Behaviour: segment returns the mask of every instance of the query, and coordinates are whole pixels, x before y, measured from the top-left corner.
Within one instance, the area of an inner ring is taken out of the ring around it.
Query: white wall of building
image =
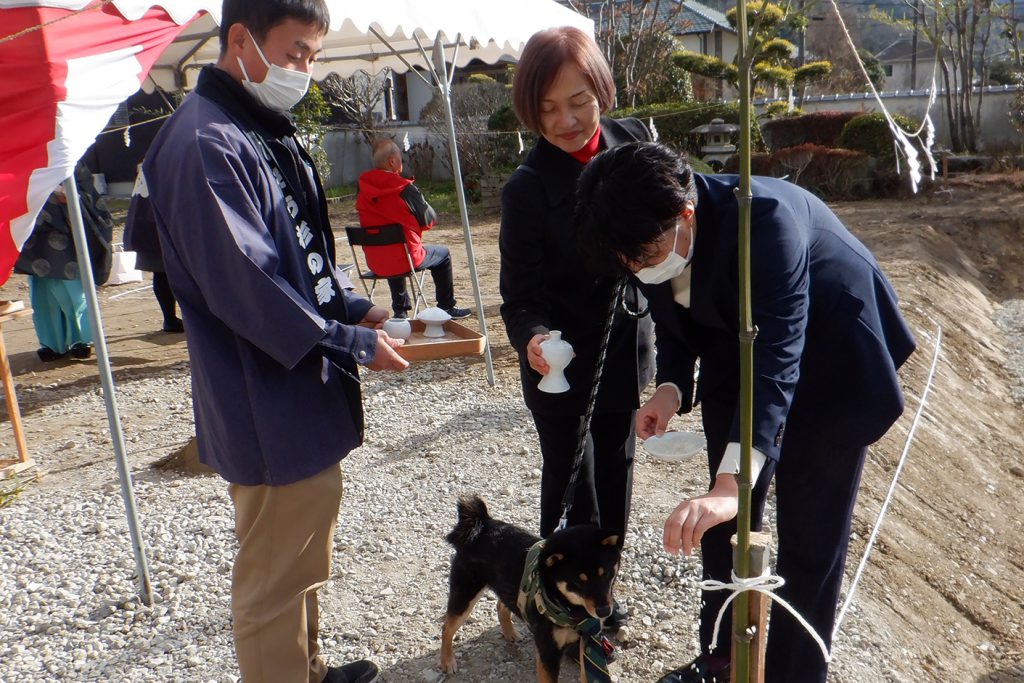
[[[369,145],[365,143],[361,132],[348,130],[332,130],[326,134],[323,145],[331,165],[331,172],[325,184],[328,188],[342,185],[355,184],[361,173],[372,168],[371,151]],[[379,130],[380,134],[393,137],[399,146],[403,146],[404,137],[408,132],[410,145],[426,140],[434,147],[433,180],[451,180],[451,175],[444,161],[447,140],[442,140],[428,133],[426,129],[419,126],[388,126]],[[407,166],[403,174],[409,175],[410,171]]]
[[[408,73],[401,76],[406,79],[407,86],[409,113],[409,122],[414,124],[419,122],[420,118],[420,113],[424,106],[429,103],[433,96],[435,91],[433,87],[424,82],[420,77],[412,73]],[[430,75],[425,75],[428,79]]]
[[[1014,86],[986,87],[983,100],[981,124],[978,133],[981,151],[995,152],[1020,149],[1024,144],[1024,138],[1010,123],[1007,114],[1017,90]],[[806,113],[821,111],[854,111],[869,112],[880,111],[874,97],[867,93],[856,93],[847,95],[826,95],[806,98],[801,108]],[[927,91],[881,92],[881,98],[890,112],[902,114],[916,122],[923,122],[929,97]],[[945,95],[941,91],[930,113],[936,129],[937,144],[950,148],[949,128],[945,110]],[[759,101],[754,103],[760,110],[765,102]]]
[[[701,54],[706,54],[712,56],[720,56],[717,54],[714,34],[689,34],[681,36],[677,36],[677,40],[683,49]],[[734,59],[738,49],[738,36],[732,33],[718,32],[721,37],[721,53],[720,58],[730,64]]]

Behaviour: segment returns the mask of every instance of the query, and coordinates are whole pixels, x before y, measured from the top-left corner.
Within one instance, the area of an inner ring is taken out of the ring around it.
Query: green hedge
[[[751,171],[753,175],[777,177],[787,177],[789,181],[799,185],[827,200],[853,199],[866,196],[872,187],[872,161],[868,156],[860,152],[844,149],[830,148],[808,143],[780,150],[772,154],[752,154]],[[735,155],[727,161],[723,173],[738,173],[738,159]]]
[[[687,152],[691,157],[700,158],[700,136],[691,134],[691,130],[716,118],[720,118],[727,123],[739,123],[739,108],[737,104],[685,102],[669,102],[633,108],[622,108],[615,110],[608,115],[614,118],[636,117],[646,124],[652,116],[659,135],[659,141],[678,150]],[[755,120],[751,120],[752,145],[757,149],[761,149],[763,145],[759,127]]]
[[[892,134],[883,113],[869,113],[857,116],[845,124],[838,140],[838,146],[862,152],[876,159],[883,165],[893,165],[895,161],[895,149]],[[907,117],[899,114],[893,114],[893,119],[905,132],[912,133],[917,129],[917,125]],[[923,151],[921,144],[915,141],[919,151]]]
[[[856,112],[820,111],[793,117],[778,118],[763,122],[761,128],[765,143],[770,150],[775,152],[788,147],[810,143],[827,147],[845,147],[837,142],[850,120],[862,115]]]

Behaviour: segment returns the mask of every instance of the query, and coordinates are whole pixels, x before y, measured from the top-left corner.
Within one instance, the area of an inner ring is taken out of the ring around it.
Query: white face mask
[[[665,259],[656,265],[643,268],[635,273],[636,277],[644,284],[659,284],[669,281],[682,274],[692,258],[694,249],[694,237],[693,222],[690,223],[690,241],[687,256],[682,256],[675,251],[680,224],[678,219],[675,228],[675,234],[672,247]]]
[[[271,64],[267,60],[250,32],[246,29],[262,61],[268,68],[268,72],[264,80],[258,83],[250,80],[241,58],[237,58],[244,77],[242,85],[256,100],[271,110],[284,113],[289,110],[303,98],[307,91],[312,74],[302,73]]]

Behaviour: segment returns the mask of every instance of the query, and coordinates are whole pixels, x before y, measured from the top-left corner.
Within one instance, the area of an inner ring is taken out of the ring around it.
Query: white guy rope
[[[108,298],[108,300],[115,300],[138,292],[147,291],[151,289],[151,285],[147,285],[142,287],[137,288],[124,292],[119,293]]]
[[[935,347],[932,362],[924,388],[920,398],[918,408],[909,430],[903,451],[899,460],[886,496],[879,511],[877,518],[866,545],[865,550],[851,583],[847,596],[837,616],[833,631],[833,639],[838,632],[848,609],[853,599],[857,587],[866,565],[874,544],[884,516],[890,503],[912,442],[913,437],[924,409],[929,394],[940,353],[942,330],[941,325],[937,325]]]

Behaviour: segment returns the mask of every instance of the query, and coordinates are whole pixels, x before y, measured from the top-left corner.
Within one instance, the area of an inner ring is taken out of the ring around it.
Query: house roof
[[[682,9],[679,16],[689,24],[681,31],[680,35],[686,35],[712,32],[716,29],[731,33],[736,32],[723,13],[694,0],[684,0]]]
[[[901,38],[884,48],[875,55],[880,62],[885,63],[911,61],[913,54],[913,44],[911,38]],[[933,60],[935,53],[935,48],[925,39],[922,38],[918,40],[917,51],[917,56],[918,60]]]
[[[659,7],[659,19],[663,21],[669,21],[675,26],[680,27],[673,32],[677,35],[687,35],[709,33],[717,29],[731,33],[735,33],[735,29],[731,25],[723,13],[695,0],[664,0]],[[582,8],[593,9],[590,15],[593,19],[605,3],[600,1],[576,0],[556,0],[561,4],[576,9]],[[618,4],[625,4],[629,0],[614,0]],[[675,14],[677,8],[680,4],[679,13]]]

